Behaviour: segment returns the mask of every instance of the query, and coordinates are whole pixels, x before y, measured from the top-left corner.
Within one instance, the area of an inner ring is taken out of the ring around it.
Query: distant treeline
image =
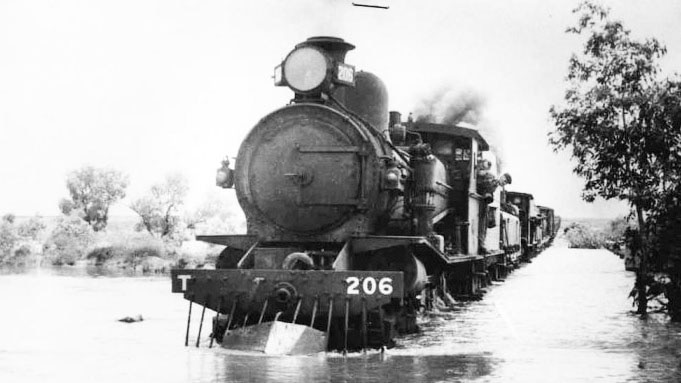
[[[196,233],[226,234],[243,231],[243,220],[237,215],[237,209],[216,196],[207,197],[198,208],[191,210],[185,208],[185,201],[189,188],[186,179],[178,174],[172,174],[150,188],[146,194],[135,199],[128,206],[139,218],[109,225],[109,208],[125,197],[129,178],[117,170],[87,166],[69,173],[66,182],[69,198],[62,199],[58,204],[63,216],[55,218],[44,218],[40,216],[18,218],[10,213],[5,214],[0,222],[0,265],[33,265],[45,263],[56,265],[74,265],[79,263],[137,269],[145,271],[162,271],[172,266],[201,265],[210,261],[220,249],[207,245],[198,244],[193,240]]]
[[[605,248],[611,249],[615,244],[620,243],[624,240],[625,233],[630,224],[624,217],[610,221],[582,221],[568,222],[562,230],[564,238],[568,241],[568,246],[572,248],[596,249]]]

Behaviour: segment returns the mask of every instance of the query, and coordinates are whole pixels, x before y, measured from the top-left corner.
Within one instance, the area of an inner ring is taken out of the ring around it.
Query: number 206
[[[347,295],[356,295],[360,294],[360,283],[361,285],[361,289],[365,295],[373,295],[378,290],[379,293],[385,295],[390,295],[393,291],[392,278],[382,278],[378,281],[372,277],[365,277],[362,281],[357,277],[346,277],[347,289]]]

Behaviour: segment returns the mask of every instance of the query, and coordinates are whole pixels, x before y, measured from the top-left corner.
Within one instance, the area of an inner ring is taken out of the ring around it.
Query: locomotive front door
[[[300,183],[300,192],[298,204],[302,207],[323,206],[348,206],[361,207],[365,204],[362,180],[362,173],[364,172],[365,158],[360,148],[355,146],[298,146],[303,179]],[[301,177],[300,173],[294,173],[291,177]]]

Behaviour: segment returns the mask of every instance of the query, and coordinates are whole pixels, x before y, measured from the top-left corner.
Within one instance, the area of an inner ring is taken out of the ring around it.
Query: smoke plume
[[[496,154],[500,172],[502,163],[502,154],[501,137],[495,125],[485,115],[486,100],[483,95],[473,89],[458,89],[448,86],[439,89],[419,101],[414,108],[414,117],[417,122],[439,123],[456,125],[463,123],[471,124],[473,128],[477,130],[490,146],[491,150]]]
[[[472,90],[457,90],[450,87],[443,87],[418,102],[414,110],[417,122],[425,122],[449,124],[457,124],[463,122],[475,125],[480,122],[485,104],[484,96]]]

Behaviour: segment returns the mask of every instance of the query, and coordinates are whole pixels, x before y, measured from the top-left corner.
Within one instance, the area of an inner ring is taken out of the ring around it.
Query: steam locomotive
[[[229,348],[291,353],[330,349],[351,350],[390,346],[397,334],[417,331],[416,313],[463,299],[476,299],[491,280],[500,278],[551,240],[557,230],[551,208],[536,209],[531,195],[504,191],[512,177],[499,173],[497,161],[485,139],[471,126],[419,122],[388,111],[388,93],[382,81],[371,72],[359,71],[345,62],[346,53],[355,47],[337,37],[312,37],[297,45],[275,69],[275,86],[288,86],[295,95],[289,104],[263,117],[243,140],[233,169],[226,159],[217,173],[217,185],[223,188],[234,188],[247,220],[247,235],[200,236],[196,239],[225,246],[214,270],[172,270],[172,289],[190,301],[186,340],[188,345],[192,303],[202,306],[201,329],[206,308],[217,312],[209,339]]]

